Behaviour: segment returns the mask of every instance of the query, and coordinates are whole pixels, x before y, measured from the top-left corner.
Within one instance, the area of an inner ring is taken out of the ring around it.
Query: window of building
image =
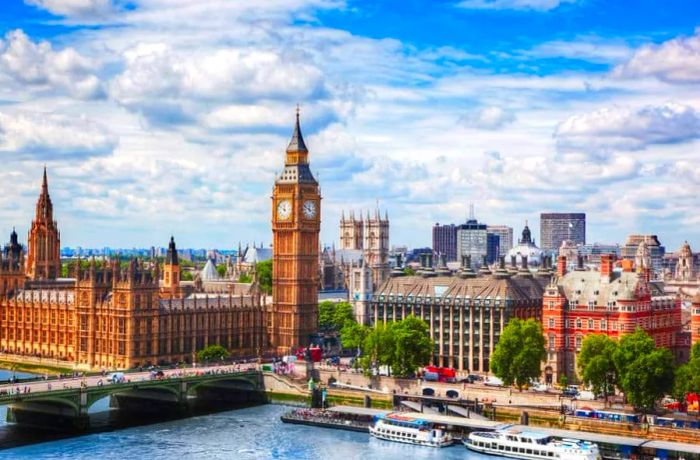
[[[581,335],[577,335],[576,338],[576,347],[577,349],[581,347],[582,343],[582,337]]]
[[[554,318],[549,318],[549,327],[551,328],[555,327],[555,322]]]
[[[591,319],[589,319],[588,322],[588,329],[594,329],[594,321]]]
[[[555,336],[554,334],[550,334],[549,337],[549,347],[550,349],[554,349],[555,347]]]
[[[581,327],[582,329],[582,322],[580,318],[577,318],[576,321],[576,328],[580,329]]]

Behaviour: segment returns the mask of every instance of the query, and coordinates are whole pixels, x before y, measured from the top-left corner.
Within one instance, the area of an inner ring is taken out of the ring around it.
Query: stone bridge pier
[[[96,402],[109,396],[110,407],[118,409],[121,417],[138,417],[142,415],[156,416],[160,415],[169,416],[186,415],[191,408],[200,406],[216,409],[235,404],[252,404],[265,402],[266,396],[264,390],[262,375],[256,372],[244,372],[227,374],[212,374],[117,384],[109,384],[84,388],[67,389],[21,394],[0,396],[0,404],[8,404],[7,422],[28,426],[60,430],[86,430],[89,426],[90,420],[89,409]]]

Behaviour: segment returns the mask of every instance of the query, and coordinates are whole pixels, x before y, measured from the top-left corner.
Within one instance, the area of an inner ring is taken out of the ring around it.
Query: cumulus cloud
[[[603,108],[586,114],[572,116],[557,126],[554,135],[560,149],[581,149],[590,151],[633,150],[643,149],[652,144],[669,144],[685,142],[700,137],[700,114],[691,106],[675,103],[669,103],[659,106],[646,106],[635,110],[621,107]]]
[[[493,130],[499,129],[515,121],[515,117],[512,113],[497,106],[488,106],[461,117],[460,121],[463,125],[480,129]]]
[[[670,40],[659,45],[647,45],[640,48],[627,62],[616,67],[613,71],[614,76],[627,78],[646,77],[655,77],[661,80],[678,83],[700,83],[700,27],[692,37],[680,37]]]
[[[237,111],[218,107],[211,115],[211,121],[241,120],[241,116],[254,123],[269,113],[262,109],[249,106],[251,102],[262,100],[284,100],[291,104],[299,101],[324,98],[326,89],[322,73],[318,68],[304,61],[300,56],[261,50],[246,50],[231,48],[197,51],[178,51],[164,44],[143,44],[125,53],[126,66],[123,72],[115,77],[111,85],[111,95],[120,103],[132,109],[142,112],[154,121],[162,121],[179,113],[184,117],[194,114],[199,110],[194,105],[200,102],[208,104],[200,110],[207,110],[211,104],[241,103]]]
[[[76,98],[85,99],[100,97],[103,93],[100,82],[94,73],[94,65],[89,59],[81,55],[72,48],[66,48],[60,51],[54,50],[51,44],[45,41],[34,42],[21,30],[9,31],[4,40],[0,40],[0,77],[5,79],[19,86],[32,88],[39,91],[60,90]]]
[[[103,126],[96,122],[83,117],[74,118],[56,114],[34,113],[22,113],[12,114],[0,112],[0,152],[35,158],[80,157],[104,154],[110,153],[117,143],[117,139]]]
[[[464,0],[458,3],[458,7],[469,9],[513,10],[549,11],[558,8],[561,4],[574,3],[578,0]]]
[[[69,17],[86,18],[105,17],[115,11],[115,6],[112,0],[25,0],[25,3],[44,9],[55,15]]]

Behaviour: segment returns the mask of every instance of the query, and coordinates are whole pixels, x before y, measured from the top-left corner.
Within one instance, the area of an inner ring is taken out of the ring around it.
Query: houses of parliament
[[[257,288],[256,279],[246,293],[217,293],[213,295],[194,293],[182,284],[175,241],[171,238],[164,264],[135,260],[121,261],[118,257],[98,263],[94,258],[88,261],[75,261],[69,265],[69,277],[61,277],[60,235],[53,211],[46,168],[28,237],[26,255],[14,229],[7,244],[0,252],[0,353],[56,359],[83,368],[128,368],[161,363],[192,362],[196,352],[210,345],[222,345],[235,356],[260,356],[265,353],[282,353],[307,344],[316,327],[318,278],[317,272],[320,201],[319,186],[309,170],[308,152],[302,136],[297,112],[296,127],[286,152],[284,172],[275,181],[272,205],[273,251],[273,303],[267,304]]]

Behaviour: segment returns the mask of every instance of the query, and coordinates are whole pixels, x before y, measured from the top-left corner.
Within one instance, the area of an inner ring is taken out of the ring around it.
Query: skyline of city
[[[0,233],[8,234],[13,226],[25,236],[40,179],[35,171],[47,163],[65,246],[153,246],[173,235],[185,246],[231,247],[242,241],[269,241],[269,184],[279,170],[276,150],[285,140],[296,102],[301,104],[307,142],[315,157],[314,169],[324,185],[324,219],[320,241],[332,243],[341,209],[389,209],[395,241],[416,247],[429,245],[431,226],[436,222],[460,223],[467,214],[467,203],[475,202],[478,220],[521,228],[527,219],[535,236],[540,232],[535,218],[542,212],[586,212],[590,225],[587,240],[608,243],[632,233],[654,233],[670,248],[678,248],[685,239],[699,247],[697,200],[698,95],[691,90],[700,78],[694,68],[680,64],[694,57],[700,43],[689,0],[669,2],[661,13],[653,2],[640,2],[633,11],[618,4],[567,1],[411,3],[401,10],[368,2],[304,0],[258,3],[216,1],[194,6],[178,3],[167,5],[154,0],[61,2],[11,0],[5,3],[0,28],[0,130],[0,149],[8,163],[0,176],[5,203],[0,208]]]

